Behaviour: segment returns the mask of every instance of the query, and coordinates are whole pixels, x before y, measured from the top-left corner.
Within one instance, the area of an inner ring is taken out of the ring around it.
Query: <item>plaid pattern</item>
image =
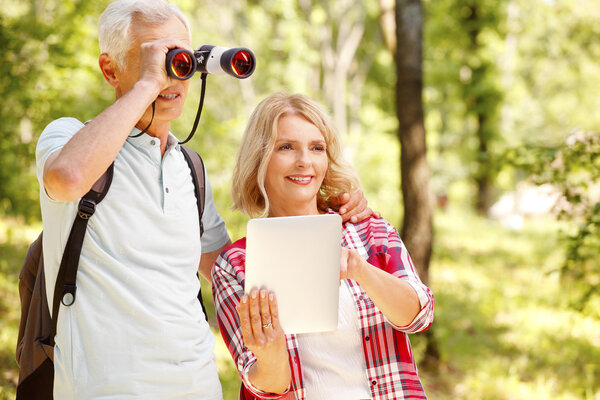
[[[344,223],[342,245],[355,250],[372,264],[399,278],[407,281],[416,291],[423,307],[411,324],[405,327],[394,326],[390,323],[356,282],[349,280],[351,292],[355,301],[360,321],[367,377],[373,399],[426,399],[418,374],[407,333],[419,332],[427,329],[433,321],[434,298],[432,292],[420,281],[410,257],[395,228],[382,219],[370,218],[359,223]],[[249,369],[257,360],[244,344],[236,308],[244,291],[246,241],[244,237],[228,247],[218,259],[213,269],[213,294],[221,334],[236,364],[243,382],[239,399],[291,399],[306,400],[302,376],[302,367],[295,335],[286,335],[292,377],[292,381],[287,393],[282,396],[262,392],[253,387],[247,378]]]

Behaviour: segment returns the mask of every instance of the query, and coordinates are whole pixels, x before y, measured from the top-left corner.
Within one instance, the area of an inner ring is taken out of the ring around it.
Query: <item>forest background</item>
[[[369,204],[400,230],[407,218],[401,180],[401,109],[397,97],[403,77],[398,77],[396,64],[405,54],[398,45],[396,25],[416,23],[422,28],[422,98],[430,201],[419,205],[433,211],[433,234],[430,258],[421,268],[436,297],[436,320],[430,334],[411,337],[425,388],[431,399],[600,399],[600,140],[597,133],[600,121],[600,3],[592,0],[353,0],[175,0],[191,21],[194,48],[204,44],[249,47],[258,59],[254,76],[244,81],[218,75],[208,77],[205,104],[198,131],[190,145],[204,156],[217,204],[233,239],[244,236],[247,218],[230,210],[230,189],[234,158],[249,113],[262,98],[275,91],[302,92],[320,101],[331,112],[345,144],[346,155],[358,171]],[[98,72],[97,20],[108,1],[0,0],[0,182],[0,399],[12,399],[18,370],[13,358],[19,318],[18,271],[28,244],[41,229],[35,162],[35,143],[47,122],[65,115],[88,121],[111,103],[115,94]],[[173,133],[184,139],[192,126],[200,94],[200,79],[193,78],[184,113],[172,126]],[[234,399],[240,381],[221,341],[216,351],[226,399]],[[209,306],[209,315],[217,336],[213,309]],[[210,287],[204,289],[210,304]]]

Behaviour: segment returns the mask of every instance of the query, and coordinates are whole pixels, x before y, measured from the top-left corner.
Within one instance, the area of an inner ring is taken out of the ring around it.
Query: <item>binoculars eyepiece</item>
[[[179,80],[186,80],[192,77],[196,70],[203,73],[222,74],[228,74],[240,79],[244,79],[250,76],[254,72],[256,61],[254,54],[248,48],[230,48],[208,45],[204,45],[193,51],[179,48],[170,50],[167,54],[166,59],[166,69],[169,76]]]

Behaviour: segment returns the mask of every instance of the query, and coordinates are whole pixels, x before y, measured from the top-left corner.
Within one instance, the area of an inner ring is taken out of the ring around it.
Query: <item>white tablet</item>
[[[245,289],[247,294],[253,288],[264,288],[274,293],[277,300],[281,325],[286,334],[328,331],[337,329],[338,316],[342,220],[338,214],[324,214],[320,215],[251,219],[247,226]]]

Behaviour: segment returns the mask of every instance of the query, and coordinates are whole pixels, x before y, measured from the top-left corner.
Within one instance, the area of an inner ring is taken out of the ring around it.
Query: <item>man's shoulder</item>
[[[40,139],[44,139],[57,137],[62,136],[72,136],[84,126],[82,122],[75,118],[69,117],[65,117],[54,120],[47,125],[41,134]]]
[[[56,119],[51,122],[47,125],[45,130],[51,129],[64,128],[66,129],[71,128],[75,128],[79,129],[84,126],[84,123],[80,121],[76,118],[70,117],[63,117]]]

